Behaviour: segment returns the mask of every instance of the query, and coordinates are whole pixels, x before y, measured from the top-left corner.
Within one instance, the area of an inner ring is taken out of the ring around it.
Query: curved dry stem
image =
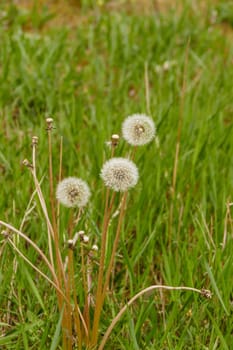
[[[44,278],[49,282],[62,297],[68,302],[68,301],[65,296],[61,289],[60,289],[56,283],[55,283],[46,275],[31,262],[17,247],[14,243],[10,238],[7,238],[8,242],[11,244],[14,249],[28,264]]]
[[[57,278],[54,270],[52,265],[50,263],[46,256],[40,248],[29,238],[23,233],[11,225],[4,222],[0,220],[0,225],[1,225],[7,228],[17,234],[25,240],[36,250],[43,260],[48,267],[55,281],[57,282]]]
[[[45,275],[42,276],[50,283],[54,286],[54,287],[64,299],[66,303],[70,304],[70,302],[62,291],[56,284],[57,283],[58,285],[58,280],[56,275],[52,267],[44,253],[41,250],[33,241],[20,231],[18,230],[14,227],[0,220],[0,226],[2,225],[3,226],[14,232],[24,239],[36,250],[48,267],[53,277],[55,282],[51,280]],[[88,334],[87,326],[84,319],[80,309],[77,305],[76,310],[77,310],[81,320],[86,334]],[[26,261],[34,268],[37,269],[23,254],[15,245],[16,250],[24,259]],[[40,270],[36,272],[43,274]],[[14,244],[8,237],[8,240],[12,242]]]
[[[14,257],[13,264],[13,273],[10,284],[10,288],[7,306],[7,320],[11,319],[10,318],[10,311],[12,302],[12,298],[11,297],[13,293],[15,276],[18,268],[18,262],[16,258],[17,257]],[[35,189],[31,196],[28,204],[24,213],[24,215],[20,225],[19,230],[22,231],[27,218],[34,209],[36,205],[35,203],[31,206],[33,200],[37,192]],[[42,183],[43,179],[43,177],[41,180]],[[1,253],[0,251],[0,255],[1,257]],[[8,241],[4,242],[7,243],[7,242]]]
[[[98,348],[98,350],[103,350],[106,343],[113,329],[122,316],[126,311],[130,305],[134,303],[138,298],[147,293],[157,289],[174,290],[183,290],[196,292],[200,294],[208,297],[208,292],[210,296],[210,291],[208,291],[200,290],[195,288],[182,286],[177,287],[160,285],[153,285],[144,289],[138,293],[125,304],[127,305],[124,306],[113,320],[110,325],[105,334]]]

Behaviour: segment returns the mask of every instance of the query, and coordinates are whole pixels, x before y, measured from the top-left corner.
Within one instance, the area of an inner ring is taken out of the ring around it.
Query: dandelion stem
[[[180,98],[180,106],[178,124],[177,134],[177,138],[175,152],[174,164],[173,168],[172,185],[171,192],[172,200],[170,206],[169,217],[168,238],[169,242],[168,242],[170,247],[171,243],[171,238],[173,222],[174,204],[175,195],[176,189],[176,184],[178,168],[179,155],[180,151],[181,135],[183,122],[184,106],[186,90],[186,85],[187,71],[189,54],[190,40],[190,38],[187,43],[185,55],[185,60],[184,64],[183,77],[181,93]]]
[[[32,140],[32,168],[30,168],[33,178],[35,184],[36,190],[38,196],[44,213],[46,212],[46,213],[48,217],[46,206],[41,189],[40,184],[37,178],[36,167],[36,150],[38,143],[38,138],[35,143],[35,137],[33,137]],[[51,235],[53,235],[53,232],[52,232],[48,222],[50,220],[46,220],[47,224],[48,238],[48,242],[50,261],[54,269],[53,251],[52,248]],[[43,201],[43,205],[42,203]]]
[[[69,263],[68,268],[70,277],[70,281],[71,295],[73,295],[74,305],[74,315],[75,329],[78,336],[78,342],[79,350],[83,349],[82,348],[82,335],[81,331],[80,318],[79,316],[77,298],[75,288],[74,266],[73,259],[73,250],[71,249],[69,249],[69,257],[68,255]]]
[[[58,183],[60,183],[62,176],[62,163],[63,147],[63,139],[61,136],[60,143],[59,160],[59,168]],[[58,200],[57,205],[57,230],[59,233],[60,225],[60,203]]]
[[[53,236],[55,249],[56,259],[58,278],[60,286],[62,286],[62,277],[63,279],[65,284],[65,275],[59,245],[59,238],[57,226],[56,214],[55,203],[54,192],[53,173],[53,169],[52,148],[52,120],[51,118],[47,118],[47,122],[48,128],[47,127],[48,133],[48,140],[49,162],[49,176],[50,198],[50,202],[52,214],[53,232]]]
[[[128,309],[130,305],[134,303],[137,299],[146,293],[150,292],[157,289],[174,290],[183,290],[196,292],[204,296],[209,297],[210,297],[211,293],[209,291],[196,289],[196,288],[182,286],[178,287],[159,285],[153,285],[149,287],[144,289],[138,293],[125,304],[127,305],[124,306],[113,320],[110,325],[105,334],[98,348],[98,350],[103,350],[106,343],[113,329],[122,316]]]
[[[84,247],[82,243],[81,244],[81,265],[82,275],[84,294],[85,303],[84,310],[84,318],[88,328],[88,332],[89,332],[90,324],[89,312],[88,303],[88,292],[87,277],[87,265],[85,261]]]
[[[108,187],[106,193],[105,208],[102,233],[101,248],[101,253],[99,266],[98,279],[97,285],[96,300],[96,304],[95,309],[93,326],[92,335],[92,345],[95,345],[97,341],[98,337],[98,328],[101,311],[102,305],[102,289],[103,281],[104,267],[105,255],[106,247],[107,235],[109,211],[109,207],[108,207],[110,191]]]
[[[150,106],[150,90],[149,81],[148,66],[148,62],[145,62],[145,78],[144,76],[145,82],[145,91],[146,103],[147,113],[149,114],[151,113]]]
[[[122,199],[122,203],[120,211],[117,229],[115,239],[113,245],[110,261],[108,267],[106,274],[105,282],[104,284],[102,296],[102,303],[103,303],[105,298],[106,292],[109,286],[109,283],[112,270],[114,262],[114,260],[120,237],[121,228],[125,210],[127,197],[128,192],[125,192]]]

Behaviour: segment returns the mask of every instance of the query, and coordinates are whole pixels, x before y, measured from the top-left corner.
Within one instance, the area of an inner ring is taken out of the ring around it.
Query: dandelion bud
[[[119,141],[119,135],[115,134],[114,133],[111,137],[111,143],[113,147],[116,147],[118,145]]]
[[[89,237],[87,235],[83,235],[82,238],[82,239],[84,243],[88,243],[89,241]]]
[[[131,161],[127,159],[119,157],[120,158],[113,158],[106,162],[103,166],[100,175],[104,182],[106,187],[113,189],[115,191],[119,191],[123,192],[135,186],[137,183],[139,175],[138,174],[138,170],[135,164]]]
[[[37,136],[33,136],[32,139],[32,146],[37,146],[38,144],[38,137]]]
[[[67,242],[69,248],[72,249],[74,248],[74,243],[72,239],[69,239]]]
[[[5,238],[8,238],[9,234],[9,232],[5,230],[2,230],[1,233]]]
[[[73,238],[73,245],[75,246],[79,238],[79,232],[76,232]]]
[[[29,168],[33,168],[32,164],[27,160],[29,159],[24,159],[22,162],[23,165]]]
[[[94,251],[98,251],[98,246],[95,244],[94,244],[91,249]]]
[[[203,289],[202,288],[201,293],[205,298],[210,299],[212,298],[212,294],[210,290]]]
[[[46,118],[47,128],[47,130],[51,130],[53,127],[53,118]]]
[[[76,207],[80,208],[85,206],[87,203],[89,199],[90,195],[90,191],[88,185],[82,180],[78,178],[72,177],[68,177],[63,180],[58,184],[56,192],[56,196],[57,200],[65,206],[68,207]]]
[[[134,114],[134,115],[127,117],[123,123],[122,127],[122,131],[123,137],[128,143],[134,146],[138,146],[146,144],[150,142],[154,138],[155,134],[155,126],[153,120],[149,117],[143,114]]]

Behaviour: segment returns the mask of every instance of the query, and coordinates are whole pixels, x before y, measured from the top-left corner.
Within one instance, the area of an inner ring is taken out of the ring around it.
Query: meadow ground
[[[48,199],[48,153],[45,116],[54,117],[53,148],[55,178],[58,173],[60,136],[63,135],[63,176],[79,176],[89,182],[92,193],[91,203],[87,211],[85,228],[94,243],[98,244],[100,239],[99,229],[104,208],[103,186],[99,175],[103,162],[110,154],[105,143],[113,133],[121,133],[121,124],[126,116],[137,112],[151,115],[156,124],[157,136],[154,142],[137,150],[135,160],[139,167],[140,181],[130,193],[117,259],[112,287],[104,307],[100,333],[104,334],[112,319],[129,298],[145,287],[155,284],[204,288],[212,291],[213,297],[209,300],[191,292],[177,291],[160,291],[143,297],[134,304],[113,330],[105,348],[118,350],[187,349],[233,349],[233,288],[232,284],[233,268],[233,103],[233,6],[231,1],[110,1],[85,1],[56,4],[21,1],[1,1],[0,8],[0,180],[0,219],[19,228],[34,188],[29,171],[22,166],[23,158],[31,159],[31,136],[39,136],[37,176],[42,180],[42,188]],[[55,292],[26,262],[21,259],[2,236],[0,242],[0,349],[60,349],[59,317]],[[47,249],[46,225],[36,196],[31,204],[33,209],[27,216],[22,229],[42,248]],[[49,273],[31,247],[13,237],[20,250],[45,273]],[[62,246],[69,212],[63,208],[60,240]],[[127,153],[128,147],[122,140],[115,153],[120,156]]]

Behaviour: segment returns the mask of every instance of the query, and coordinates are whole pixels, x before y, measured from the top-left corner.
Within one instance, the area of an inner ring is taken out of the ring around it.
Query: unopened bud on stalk
[[[53,127],[53,118],[46,118],[47,128],[48,131],[52,129]]]
[[[36,136],[32,136],[32,146],[35,146],[33,145],[37,146],[38,144],[38,137]]]
[[[1,233],[6,239],[9,235],[9,232],[5,230],[2,230]]]
[[[70,239],[67,241],[68,247],[68,248],[73,249],[74,247],[74,243],[72,239]]]
[[[94,251],[98,251],[98,246],[95,244],[94,244],[91,249]]]
[[[117,146],[119,142],[119,138],[120,138],[118,134],[113,134],[111,137],[111,143],[113,147],[116,147]]]
[[[33,168],[32,164],[27,160],[29,159],[24,159],[22,162],[23,165],[29,168]]]
[[[79,236],[79,232],[76,232],[73,238],[73,245],[75,246],[78,240]]]
[[[83,235],[82,238],[82,239],[84,243],[88,243],[89,241],[89,237],[87,235]]]
[[[204,289],[203,290],[202,288],[201,293],[205,298],[210,299],[212,298],[212,294],[210,290]]]

